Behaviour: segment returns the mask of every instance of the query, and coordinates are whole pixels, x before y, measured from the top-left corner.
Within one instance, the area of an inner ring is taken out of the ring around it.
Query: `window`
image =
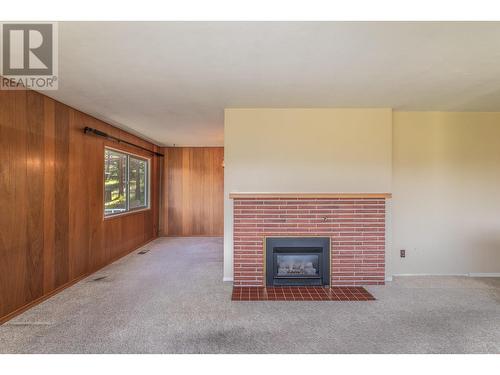
[[[139,209],[149,208],[149,160],[130,154],[106,148],[104,155],[104,215],[109,216]]]

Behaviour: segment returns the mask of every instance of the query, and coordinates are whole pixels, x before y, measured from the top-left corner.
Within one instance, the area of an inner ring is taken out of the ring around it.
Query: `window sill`
[[[122,213],[115,214],[103,217],[104,221],[106,221],[124,217],[125,216],[137,214],[146,212],[151,210],[151,207],[146,207],[148,208],[142,208],[129,211]]]

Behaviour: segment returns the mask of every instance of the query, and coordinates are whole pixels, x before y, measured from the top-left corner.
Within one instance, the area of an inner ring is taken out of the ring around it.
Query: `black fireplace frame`
[[[266,237],[265,242],[266,256],[265,254],[266,278],[266,286],[287,285],[316,285],[321,286],[330,284],[330,237]],[[319,258],[319,265],[320,277],[277,277],[275,270],[277,269],[276,260],[276,254],[317,254],[321,254]],[[306,248],[308,251],[300,251]],[[286,250],[288,247],[289,251]]]

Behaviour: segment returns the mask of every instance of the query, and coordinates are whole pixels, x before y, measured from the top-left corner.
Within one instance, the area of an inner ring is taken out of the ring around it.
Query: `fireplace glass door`
[[[330,259],[329,254],[330,242],[330,238],[326,237],[267,237],[266,242],[266,286],[316,286],[329,285],[329,265]]]
[[[285,254],[275,253],[275,265],[277,268],[275,271],[275,277],[280,278],[320,278],[320,254],[302,254],[298,253],[290,254]]]

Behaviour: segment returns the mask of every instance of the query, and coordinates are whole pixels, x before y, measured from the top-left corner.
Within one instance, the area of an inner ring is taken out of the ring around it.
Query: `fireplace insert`
[[[328,285],[330,281],[330,277],[329,273],[330,267],[330,239],[327,237],[268,237],[266,240],[266,281],[268,286],[291,285]]]

